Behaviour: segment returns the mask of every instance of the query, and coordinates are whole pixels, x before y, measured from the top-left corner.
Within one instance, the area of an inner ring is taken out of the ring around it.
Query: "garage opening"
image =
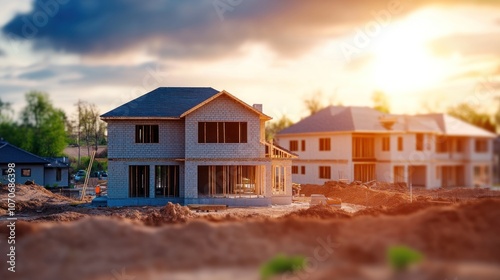
[[[410,166],[409,169],[409,179],[412,186],[417,187],[426,187],[427,175],[427,170],[426,166]]]

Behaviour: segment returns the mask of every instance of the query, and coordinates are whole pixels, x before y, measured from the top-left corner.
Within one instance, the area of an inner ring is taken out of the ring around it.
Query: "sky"
[[[226,90],[249,104],[262,103],[266,114],[276,118],[286,115],[296,121],[308,114],[303,100],[320,91],[324,104],[342,104],[348,106],[372,106],[371,97],[374,91],[381,91],[388,95],[392,113],[421,113],[427,110],[441,111],[456,104],[466,102],[481,110],[491,112],[496,109],[500,86],[500,0],[324,0],[309,1],[293,0],[158,0],[144,1],[122,0],[19,0],[13,1],[1,0],[0,19],[0,100],[11,103],[17,113],[25,105],[24,94],[32,89],[49,93],[53,104],[73,117],[77,100],[93,103],[104,113],[160,86],[212,87],[219,90]]]

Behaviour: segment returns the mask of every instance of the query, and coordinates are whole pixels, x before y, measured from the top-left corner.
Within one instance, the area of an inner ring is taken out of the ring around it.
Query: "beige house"
[[[293,160],[292,177],[294,183],[307,183],[320,184],[332,180],[361,181],[365,182],[373,180],[389,182],[405,182],[428,188],[459,186],[488,186],[492,184],[493,162],[493,140],[496,135],[455,118],[444,114],[406,115],[385,115],[369,107],[352,107],[330,106],[279,132],[276,139],[279,144],[299,156]]]
[[[172,87],[161,87],[124,104],[101,116],[108,125],[108,206],[139,205],[163,205],[168,202],[187,204],[221,204],[239,206],[267,206],[273,204],[291,204],[291,161],[294,155],[285,150],[265,142],[265,122],[272,119],[262,112],[262,105],[256,104],[251,106],[225,91],[219,91],[212,88]]]

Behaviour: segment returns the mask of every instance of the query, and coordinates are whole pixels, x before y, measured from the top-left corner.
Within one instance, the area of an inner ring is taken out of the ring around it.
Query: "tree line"
[[[106,129],[106,124],[99,119],[100,112],[95,105],[80,100],[75,105],[75,115],[68,117],[62,109],[54,107],[48,93],[37,91],[31,91],[25,94],[26,105],[15,119],[11,104],[0,99],[0,138],[20,148],[39,156],[48,157],[52,157],[63,156],[64,149],[69,145],[74,145],[78,146],[83,145],[87,146],[87,153],[90,154],[90,146],[105,145],[106,141],[105,133]]]

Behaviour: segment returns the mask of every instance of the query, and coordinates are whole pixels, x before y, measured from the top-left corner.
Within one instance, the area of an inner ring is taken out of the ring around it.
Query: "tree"
[[[478,111],[479,110],[468,103],[461,103],[453,107],[449,107],[447,111],[448,114],[469,123],[482,128],[488,131],[495,133],[496,129],[496,125],[493,119],[493,117],[486,113],[482,113]]]
[[[379,91],[375,91],[372,96],[371,98],[373,102],[374,106],[374,109],[386,114],[390,113],[390,104],[387,95],[383,92]]]
[[[317,91],[307,98],[304,99],[304,104],[311,115],[316,113],[322,109],[326,107],[323,103],[323,95],[321,91]]]
[[[289,119],[286,115],[282,115],[280,118],[275,121],[270,122],[266,124],[265,132],[266,134],[266,140],[271,141],[274,137],[276,133],[288,127],[293,124],[293,121]]]
[[[75,105],[77,108],[77,113],[76,120],[73,122],[76,127],[76,135],[73,135],[76,139],[77,144],[79,148],[79,156],[78,163],[80,163],[80,146],[83,141],[87,147],[87,156],[90,156],[90,149],[93,144],[96,150],[100,144],[106,143],[105,134],[106,126],[104,122],[100,120],[99,115],[100,115],[99,111],[95,105],[81,100],[79,100]]]
[[[0,98],[0,123],[4,123],[13,121],[12,120],[11,117],[12,111],[11,104],[8,102],[3,102]]]
[[[56,156],[61,155],[67,144],[66,140],[65,121],[66,117],[63,111],[58,109],[54,108],[47,93],[32,91],[27,93],[25,97],[27,104],[21,112],[21,128],[25,133],[25,144],[20,147],[40,156]]]

